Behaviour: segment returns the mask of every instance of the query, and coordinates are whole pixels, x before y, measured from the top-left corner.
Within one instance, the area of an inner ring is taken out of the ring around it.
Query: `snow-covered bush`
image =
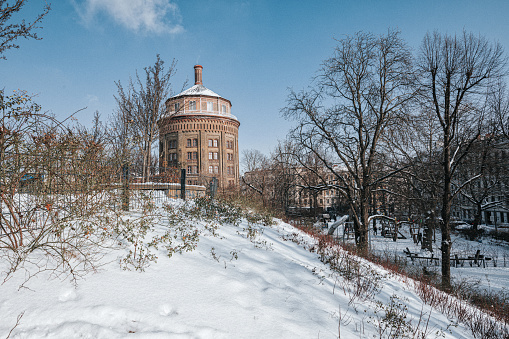
[[[159,255],[164,255],[170,257],[176,253],[180,254],[196,249],[201,235],[205,231],[217,237],[217,230],[219,226],[230,225],[236,227],[240,225],[242,218],[247,218],[249,227],[239,230],[258,247],[270,247],[266,244],[255,239],[264,231],[257,226],[259,222],[269,226],[273,221],[266,216],[246,211],[239,206],[227,201],[205,197],[190,201],[168,204],[158,207],[153,204],[149,195],[144,197],[141,210],[137,212],[129,212],[117,211],[116,220],[112,227],[110,236],[117,240],[118,244],[127,248],[128,253],[120,259],[120,264],[123,269],[131,269],[142,271],[152,263],[157,261]]]

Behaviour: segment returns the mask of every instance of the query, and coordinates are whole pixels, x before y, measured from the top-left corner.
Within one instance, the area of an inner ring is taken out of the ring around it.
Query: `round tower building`
[[[204,184],[203,178],[217,177],[220,187],[229,187],[238,185],[239,175],[239,159],[238,136],[239,121],[231,112],[231,102],[208,89],[203,84],[202,76],[203,66],[195,65],[195,85],[170,98],[166,102],[166,113],[159,121],[160,144],[159,148],[160,162],[162,166],[180,167],[186,170],[186,178],[187,184]]]

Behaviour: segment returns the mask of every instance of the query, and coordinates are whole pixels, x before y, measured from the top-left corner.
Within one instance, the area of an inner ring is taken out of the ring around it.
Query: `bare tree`
[[[144,182],[150,178],[150,166],[152,162],[152,147],[155,141],[157,141],[159,130],[157,122],[166,111],[165,102],[166,98],[170,95],[171,85],[171,80],[176,72],[176,62],[174,59],[167,70],[165,69],[163,60],[157,54],[157,59],[154,65],[149,67],[144,68],[145,76],[143,80],[137,73],[135,82],[131,79],[126,90],[120,82],[116,82],[117,88],[117,94],[116,99],[118,106],[115,119],[114,120],[118,131],[124,145],[127,145],[130,136],[135,145],[137,145],[142,161],[142,174]]]
[[[9,2],[6,0],[0,0],[0,59],[6,59],[4,53],[9,49],[14,48],[16,49],[20,47],[15,43],[18,38],[34,39],[39,40],[41,39],[35,31],[42,20],[50,10],[50,4],[45,5],[42,13],[37,16],[32,22],[26,23],[24,19],[14,23],[11,23],[12,16],[18,13],[27,2],[27,0],[17,0],[13,2]]]
[[[355,228],[357,246],[361,251],[367,251],[367,238],[371,190],[385,178],[375,171],[377,155],[387,127],[397,115],[401,114],[413,96],[411,85],[413,81],[410,51],[397,31],[390,31],[386,34],[378,36],[362,32],[339,40],[333,56],[324,62],[315,88],[297,93],[293,91],[289,94],[287,107],[283,111],[285,118],[297,120],[298,124],[291,132],[292,138],[310,152],[315,154],[328,172],[333,174],[338,183],[333,188],[339,189],[346,198],[350,206]]]
[[[489,107],[490,111],[494,116],[498,129],[497,133],[502,134],[505,138],[509,140],[509,93],[507,89],[505,82],[500,81],[495,84],[489,98]]]
[[[415,106],[413,110],[398,119],[396,123],[390,126],[387,153],[390,154],[390,159],[396,164],[392,167],[405,168],[388,181],[380,190],[398,198],[399,202],[404,202],[408,209],[408,214],[421,221],[424,229],[422,249],[433,251],[432,244],[433,236],[437,225],[440,208],[440,201],[442,182],[442,177],[440,169],[440,150],[436,147],[440,142],[438,131],[440,127],[434,118],[434,112],[424,107]],[[404,208],[399,204],[396,209]]]
[[[255,192],[262,200],[263,207],[268,207],[269,195],[271,194],[273,178],[274,174],[271,167],[270,159],[258,150],[251,149],[242,151],[243,160],[242,160],[245,170],[245,172],[242,178],[243,183],[251,190]]]
[[[290,141],[286,140],[287,141],[279,142],[278,144],[271,154],[272,166],[274,174],[274,194],[273,199],[276,207],[281,209],[282,211],[286,211],[291,201],[295,199],[296,175],[295,165],[292,161],[295,147]]]
[[[441,202],[442,208],[441,214],[442,220],[441,228],[442,238],[441,248],[442,256],[442,287],[449,290],[451,285],[450,266],[451,243],[450,234],[451,205],[454,198],[469,181],[474,179],[475,175],[464,183],[457,184],[453,188],[453,177],[474,140],[479,136],[480,131],[476,122],[482,119],[482,109],[487,89],[491,83],[503,75],[505,64],[502,48],[499,44],[491,44],[483,37],[464,32],[459,36],[442,35],[436,32],[426,34],[422,43],[419,61],[419,66],[423,104],[435,113],[435,117],[440,125],[440,143],[437,147],[442,148],[442,166],[443,186]]]

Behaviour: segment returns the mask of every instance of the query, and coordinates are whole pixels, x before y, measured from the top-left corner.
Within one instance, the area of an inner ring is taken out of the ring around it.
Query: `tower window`
[[[174,108],[175,112],[178,112],[180,109],[180,103],[178,102],[174,104]]]
[[[189,110],[196,110],[196,101],[190,101],[189,104]]]
[[[213,102],[207,102],[207,111],[213,111]]]
[[[225,114],[226,114],[226,105],[222,105],[222,113]]]
[[[196,166],[187,166],[187,174],[198,174],[198,167]]]

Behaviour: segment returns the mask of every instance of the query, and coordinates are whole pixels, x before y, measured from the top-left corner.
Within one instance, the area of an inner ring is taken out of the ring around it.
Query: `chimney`
[[[195,74],[195,85],[202,85],[202,71],[203,67],[200,65],[196,65],[194,66]]]

